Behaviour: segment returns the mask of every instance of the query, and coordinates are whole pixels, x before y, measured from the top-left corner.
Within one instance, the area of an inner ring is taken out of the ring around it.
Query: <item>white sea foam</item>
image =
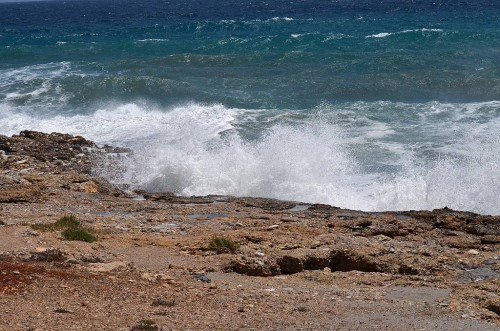
[[[274,17],[266,21],[279,22],[283,22],[283,21],[285,22],[294,21],[294,19],[289,17]]]
[[[384,38],[393,35],[410,33],[419,32],[442,32],[445,30],[439,29],[431,29],[423,28],[421,29],[409,29],[391,33],[387,32],[377,33],[379,34],[368,35],[364,37],[366,38]]]
[[[394,34],[392,33],[387,33],[383,32],[385,33],[380,33],[372,35],[369,35],[365,37],[367,38],[383,38]]]
[[[376,103],[353,103],[335,106],[323,105],[316,111],[309,111],[307,116],[291,116],[289,112],[232,109],[219,105],[188,104],[164,110],[138,104],[106,105],[87,115],[39,117],[10,108],[4,104],[0,105],[0,133],[10,135],[25,129],[33,129],[47,132],[62,131],[85,136],[101,144],[106,143],[134,148],[135,152],[125,163],[126,171],[120,174],[106,174],[106,167],[95,170],[118,181],[130,183],[149,190],[170,191],[185,195],[224,194],[244,196],[262,196],[308,202],[322,202],[346,208],[366,210],[392,210],[429,209],[445,207],[500,215],[500,102],[465,104],[401,104],[380,102]],[[392,107],[398,118],[405,117],[401,122],[376,119],[376,110],[384,111],[383,107]],[[248,139],[243,132],[248,126],[260,128],[260,133]]]
[[[163,42],[168,41],[168,39],[158,38],[151,38],[147,39],[143,39],[137,40],[139,42]]]

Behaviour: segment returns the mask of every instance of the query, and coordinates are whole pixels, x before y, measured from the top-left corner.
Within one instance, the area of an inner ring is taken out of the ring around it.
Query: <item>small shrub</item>
[[[156,323],[150,320],[142,320],[138,322],[137,323],[136,325],[132,327],[130,331],[160,331],[160,330],[156,324]]]
[[[230,252],[234,253],[238,248],[239,247],[237,243],[236,243],[230,239],[224,237],[216,236],[208,243],[208,250],[212,250],[215,251],[220,254],[221,253],[225,253]]]
[[[46,224],[34,224],[30,226],[34,230],[42,231],[47,232],[57,231],[69,228],[77,228],[81,227],[81,224],[74,215],[68,215],[61,217],[59,220],[54,223]]]
[[[61,233],[62,237],[64,240],[73,241],[82,241],[91,243],[92,242],[96,241],[97,239],[94,235],[85,229],[83,228],[68,228]]]
[[[81,225],[80,221],[77,220],[76,216],[72,215],[68,215],[61,217],[55,224],[57,227],[62,228],[71,228],[80,227]]]
[[[61,235],[63,240],[76,241],[82,241],[91,243],[98,239],[93,235],[91,230],[84,228],[79,220],[73,215],[67,215],[62,217],[54,223],[48,224],[35,224],[31,225],[31,229],[42,231],[62,231]]]

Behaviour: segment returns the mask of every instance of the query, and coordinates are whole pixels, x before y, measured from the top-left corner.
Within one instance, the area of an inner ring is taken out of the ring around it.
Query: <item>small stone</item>
[[[45,247],[37,247],[30,253],[43,253],[47,251],[47,248]]]
[[[276,224],[274,225],[272,225],[266,228],[268,229],[265,230],[270,230],[268,231],[273,230],[274,230],[278,228],[280,226]]]
[[[149,281],[153,281],[154,279],[154,277],[149,273],[143,273],[141,276],[142,279]]]
[[[209,289],[216,289],[219,287],[215,284],[210,284]]]
[[[474,255],[479,255],[479,251],[478,251],[474,249],[471,249],[467,251],[467,254]]]
[[[211,283],[211,279],[206,276],[205,274],[199,273],[192,273],[193,278],[194,278],[202,282],[209,283]]]
[[[56,313],[72,313],[72,311],[62,308],[57,308],[53,311]]]
[[[22,234],[24,237],[35,236],[35,237],[40,235],[37,231],[31,230],[27,230],[22,233]]]
[[[66,260],[65,263],[68,264],[79,264],[79,261],[74,258],[70,258]]]
[[[378,240],[383,241],[388,241],[392,240],[391,238],[382,234],[378,234],[380,235],[375,236]]]
[[[264,257],[265,255],[266,254],[260,251],[256,251],[254,254],[259,257]]]
[[[174,280],[173,277],[166,275],[162,273],[159,273],[154,275],[154,279],[158,281],[168,281],[166,282]]]
[[[321,246],[322,245],[320,241],[314,241],[310,246],[311,249],[315,249]]]

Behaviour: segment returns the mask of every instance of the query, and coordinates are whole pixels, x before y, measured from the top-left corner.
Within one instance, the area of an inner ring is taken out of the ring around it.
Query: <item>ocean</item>
[[[58,0],[50,1],[0,3],[0,134],[11,135],[26,129],[82,135],[100,144],[128,147],[135,151],[118,166],[96,165],[95,172],[114,181],[150,191],[171,191],[185,196],[210,194],[271,197],[369,211],[447,208],[500,215],[500,1],[472,0],[168,0]]]

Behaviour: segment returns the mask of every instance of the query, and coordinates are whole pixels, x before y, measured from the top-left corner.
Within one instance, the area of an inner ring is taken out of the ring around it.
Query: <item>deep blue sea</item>
[[[26,129],[82,135],[99,143],[133,148],[135,155],[123,161],[118,174],[109,167],[96,167],[95,171],[116,181],[155,191],[171,191],[184,195],[213,194],[268,197],[322,203],[359,210],[395,210],[448,208],[500,215],[500,0],[183,0],[58,0],[50,1],[0,3],[0,134],[10,135]]]

